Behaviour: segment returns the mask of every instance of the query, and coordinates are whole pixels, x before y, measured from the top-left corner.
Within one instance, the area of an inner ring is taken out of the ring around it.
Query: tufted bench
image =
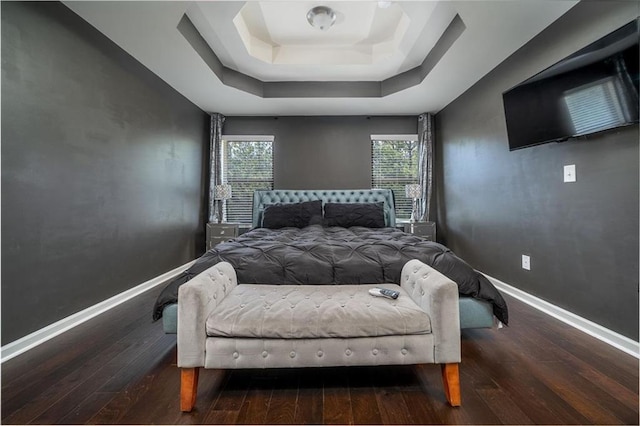
[[[181,411],[191,411],[195,402],[199,367],[222,369],[233,368],[270,368],[441,363],[446,398],[452,406],[460,406],[460,396],[458,364],[460,360],[460,334],[457,287],[455,283],[419,260],[411,260],[403,267],[400,287],[391,283],[382,286],[400,291],[400,296],[395,300],[368,295],[368,290],[377,285],[250,285],[237,283],[235,271],[229,263],[222,262],[208,269],[180,287],[178,301],[178,365],[181,369]]]

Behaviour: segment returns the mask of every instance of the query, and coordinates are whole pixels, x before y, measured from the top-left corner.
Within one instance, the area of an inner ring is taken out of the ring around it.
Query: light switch
[[[565,165],[564,168],[564,182],[576,182],[576,166],[574,165]]]
[[[530,260],[530,256],[522,254],[522,268],[526,270],[530,270],[531,268]]]

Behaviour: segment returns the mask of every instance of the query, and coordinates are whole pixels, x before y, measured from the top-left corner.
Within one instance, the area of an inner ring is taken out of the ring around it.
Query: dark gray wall
[[[417,134],[417,116],[411,116],[323,116],[249,117],[227,116],[222,133],[230,135],[274,135],[274,188],[279,189],[346,189],[371,187],[371,134]]]
[[[638,2],[585,2],[580,3],[436,116],[437,139],[437,187],[439,236],[447,245],[481,271],[635,340],[638,336],[639,134],[637,125],[560,144],[555,143],[509,152],[502,100],[502,92],[633,19],[639,12]],[[576,164],[577,183],[563,183],[563,165]],[[521,254],[531,255],[531,272],[521,269]],[[519,319],[515,317],[512,324],[517,327]]]
[[[185,263],[196,256],[203,227],[203,161],[208,133],[207,115],[201,111],[60,3],[2,2],[2,344],[7,343]]]

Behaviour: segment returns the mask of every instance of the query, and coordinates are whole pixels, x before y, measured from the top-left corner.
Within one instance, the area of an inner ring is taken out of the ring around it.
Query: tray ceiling
[[[65,1],[67,6],[203,110],[231,115],[348,115],[415,114],[425,111],[437,112],[461,94],[497,65],[572,7],[577,1],[532,0],[510,1],[423,1],[391,2],[383,7],[376,1],[333,1],[329,2],[285,1],[242,2],[238,1],[175,2],[169,1],[112,2],[106,1]],[[311,27],[306,20],[307,10],[319,5],[329,6],[337,12],[336,24],[324,31]],[[185,37],[184,26],[186,19],[191,27],[192,38]],[[459,21],[455,35],[447,34],[453,22]]]

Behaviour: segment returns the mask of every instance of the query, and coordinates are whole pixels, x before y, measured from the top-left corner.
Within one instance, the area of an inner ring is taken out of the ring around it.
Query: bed
[[[156,300],[153,312],[154,321],[162,318],[165,332],[176,333],[178,287],[200,273],[223,260],[235,268],[240,284],[322,284],[326,285],[400,283],[400,273],[404,264],[411,259],[418,259],[450,278],[458,285],[461,328],[481,328],[492,327],[496,324],[508,324],[508,308],[502,296],[491,282],[444,246],[401,231],[395,227],[395,208],[393,194],[391,190],[374,189],[370,190],[285,190],[255,191],[253,203],[253,229],[233,240],[220,244],[208,251],[190,267],[167,285]]]

